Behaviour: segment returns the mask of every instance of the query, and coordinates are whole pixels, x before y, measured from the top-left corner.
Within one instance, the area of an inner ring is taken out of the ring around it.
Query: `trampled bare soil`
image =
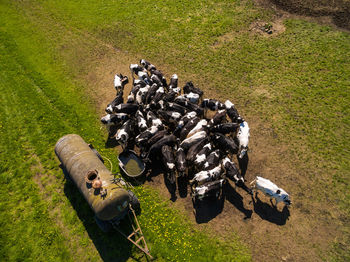
[[[289,17],[298,17],[309,20],[318,22],[322,24],[326,24],[334,26],[339,29],[350,30],[350,0],[335,0],[331,1],[327,0],[254,0],[258,5],[266,8],[275,10],[275,11],[278,16]]]

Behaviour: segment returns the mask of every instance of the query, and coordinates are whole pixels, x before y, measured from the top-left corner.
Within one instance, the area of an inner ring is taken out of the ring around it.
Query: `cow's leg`
[[[277,208],[277,201],[276,199],[276,204],[273,203],[273,199],[271,198],[270,197],[270,202],[273,207],[276,208]]]

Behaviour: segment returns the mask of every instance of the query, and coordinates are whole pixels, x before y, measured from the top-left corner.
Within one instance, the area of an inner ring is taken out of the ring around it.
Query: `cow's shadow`
[[[246,152],[246,154],[242,157],[244,158],[239,158],[237,153],[237,162],[238,160],[239,167],[241,171],[241,175],[244,179],[248,166],[249,160],[248,152]]]
[[[244,207],[243,198],[232,186],[231,184],[227,182],[224,186],[224,192],[226,200],[230,202],[233,205],[241,212],[245,215],[244,219],[246,219],[251,218],[252,214],[253,211]]]
[[[193,204],[194,211],[196,222],[199,224],[208,222],[214,218],[222,212],[224,205],[224,196],[222,195],[218,197],[214,196],[206,197],[202,200],[196,200]]]
[[[254,211],[260,218],[268,221],[277,225],[285,225],[287,220],[289,219],[290,213],[289,208],[285,205],[281,212],[275,207],[268,203],[262,202],[258,196],[256,194],[255,199],[252,195],[252,202],[254,207]]]
[[[100,256],[103,261],[125,261],[129,260],[132,255],[132,244],[124,237],[116,231],[112,230],[111,232],[105,233],[100,230],[95,221],[93,212],[84,198],[73,182],[67,180],[64,186],[64,192],[66,196],[70,202],[76,213],[83,224],[89,237],[92,241],[98,251]],[[130,230],[130,226],[126,218],[121,222],[120,227],[122,231],[128,233]]]

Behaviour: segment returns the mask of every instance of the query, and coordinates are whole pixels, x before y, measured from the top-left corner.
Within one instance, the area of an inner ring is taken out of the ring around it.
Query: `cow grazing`
[[[243,156],[247,153],[249,140],[250,134],[250,129],[247,122],[245,121],[240,124],[239,129],[237,134],[237,138],[239,142],[239,158],[243,158]]]
[[[204,171],[200,171],[199,173],[195,174],[193,179],[189,181],[190,185],[196,184],[198,185],[202,184],[206,182],[215,180],[219,178],[221,174],[221,164],[210,170]]]
[[[221,109],[225,109],[225,105],[220,102],[220,101],[213,99],[204,99],[201,104],[201,107],[207,109],[212,110],[210,111],[215,111],[220,109],[221,111]]]
[[[163,145],[161,149],[163,163],[165,167],[166,171],[169,181],[173,184],[175,184],[176,181],[175,174],[176,169],[175,165],[175,161],[173,151],[171,147],[167,145]]]
[[[162,138],[167,135],[169,135],[167,130],[163,129],[165,130],[162,130],[157,132],[147,140],[145,147],[147,150],[154,144]]]
[[[184,176],[186,171],[187,166],[186,157],[185,151],[180,147],[176,152],[175,162],[178,173],[178,176]]]
[[[222,151],[227,152],[233,154],[237,154],[238,152],[238,147],[235,142],[235,141],[229,138],[222,134],[218,133],[213,133],[215,134],[211,136],[211,139],[214,144],[216,148],[220,148]]]
[[[122,74],[116,74],[114,78],[114,86],[117,92],[117,94],[123,91],[124,90],[124,86],[128,83],[129,83],[129,80],[127,76],[123,76]]]
[[[201,97],[203,95],[203,91],[198,88],[194,87],[193,83],[190,81],[191,82],[187,82],[183,88],[184,93],[187,94],[192,93],[190,92],[198,94]]]
[[[211,181],[213,182],[208,182],[200,186],[192,188],[192,197],[196,198],[194,199],[202,200],[206,197],[208,197],[214,195],[219,196],[220,192],[225,181],[225,179],[219,179],[221,180]]]
[[[281,202],[288,206],[292,203],[287,192],[280,188],[272,182],[270,180],[257,176],[255,180],[250,183],[255,185],[253,185],[253,190],[256,191],[256,195],[257,194],[257,190],[259,190],[265,194],[266,196],[270,197],[270,201],[273,206],[277,206],[278,203]],[[273,197],[276,201],[276,205],[274,205],[272,201]]]
[[[225,103],[225,107],[227,111],[227,114],[232,121],[233,122],[240,123],[244,121],[240,115],[239,116],[238,112],[233,103],[228,100],[226,100]]]
[[[113,108],[118,105],[123,103],[124,102],[123,95],[123,91],[118,92],[115,98],[112,102],[107,105],[106,110],[105,108],[106,113],[112,114],[114,110]]]
[[[134,115],[138,109],[139,108],[138,105],[132,104],[120,104],[114,107],[114,112],[117,113],[124,113],[130,115]]]
[[[217,125],[214,126],[210,128],[210,132],[214,133],[218,133],[225,134],[234,133],[236,132],[238,127],[240,126],[238,125],[240,124],[231,122],[229,123],[225,123]]]
[[[233,162],[227,157],[223,159],[222,164],[223,167],[225,171],[225,176],[235,183],[236,186],[240,187],[248,193],[250,194],[252,193],[251,189],[250,189],[246,186],[244,182],[245,182],[244,178],[241,175],[237,167],[234,162]]]
[[[187,138],[181,142],[180,147],[181,147],[186,151],[193,145],[204,138],[208,137],[205,131],[201,131],[199,132],[198,132],[192,136],[188,138]]]

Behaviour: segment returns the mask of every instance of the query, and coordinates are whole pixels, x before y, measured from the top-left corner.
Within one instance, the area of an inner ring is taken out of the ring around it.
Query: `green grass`
[[[72,184],[65,183],[53,150],[57,139],[67,133],[78,133],[87,141],[93,143],[98,150],[112,160],[116,166],[117,161],[113,151],[104,148],[105,132],[100,131],[100,126],[93,102],[84,92],[83,86],[73,79],[64,65],[64,61],[56,53],[56,41],[60,34],[51,40],[41,33],[37,24],[32,23],[28,17],[22,17],[15,10],[13,6],[1,3],[1,15],[4,19],[0,28],[0,56],[1,126],[0,141],[1,161],[1,186],[4,193],[0,197],[0,225],[2,229],[0,235],[0,261],[7,261],[81,261],[102,259],[108,261],[116,259],[125,260],[131,256],[139,258],[141,253],[116,233],[106,235],[100,232],[94,222],[92,213],[88,206]],[[204,258],[209,258],[214,261],[232,260],[236,259],[246,261],[250,258],[248,249],[241,244],[235,236],[227,243],[193,229],[192,225],[178,212],[170,209],[166,201],[162,200],[155,192],[140,187],[136,190],[142,202],[142,212],[139,219],[153,255],[161,261],[199,261]]]
[[[48,219],[53,220],[45,226],[47,232],[56,232],[50,246],[42,250],[32,242],[27,241],[26,247],[37,252],[67,259],[75,253],[63,241],[67,236],[62,236],[51,214],[55,203],[62,203],[59,208],[68,236],[78,234],[76,248],[81,243],[91,247],[91,238],[101,255],[108,257],[108,253],[100,245],[107,243],[117,244],[112,237],[101,236],[89,218],[91,214],[86,206],[82,214],[72,212],[72,205],[63,193],[64,188],[53,154],[53,145],[60,136],[69,132],[75,132],[92,142],[116,163],[115,155],[103,148],[103,134],[98,131],[97,113],[92,110],[93,101],[87,97],[80,75],[89,73],[89,57],[99,54],[90,54],[95,50],[90,46],[107,43],[119,49],[127,51],[136,57],[142,56],[157,64],[162,64],[187,79],[223,97],[229,96],[247,119],[258,116],[268,127],[272,127],[280,143],[288,145],[292,161],[301,175],[307,177],[308,183],[299,187],[309,198],[305,202],[318,201],[338,206],[342,217],[349,217],[350,211],[349,177],[350,163],[349,153],[350,103],[350,35],[328,27],[293,19],[285,20],[286,33],[268,38],[249,32],[249,25],[258,19],[269,21],[271,13],[257,9],[251,1],[151,1],[64,1],[50,0],[44,1],[1,2],[1,15],[2,49],[7,58],[2,57],[1,84],[1,166],[7,191],[14,191],[17,196],[9,199],[2,194],[0,207],[5,216],[1,223],[6,229],[0,239],[6,258],[22,255],[14,237],[23,234],[29,237],[32,233],[24,232],[29,224],[38,229],[42,225],[33,218],[26,224],[19,218],[15,227],[4,223],[17,217],[7,210],[17,210],[17,203],[26,203],[29,215],[33,206],[46,210]],[[173,260],[179,253],[169,247],[173,241],[181,238],[181,231],[167,240],[165,233],[158,238],[157,233],[169,230],[167,226],[162,226],[162,230],[149,226],[152,214],[145,210],[140,219],[150,229],[146,233],[157,256],[166,260],[169,255]],[[57,184],[50,189],[56,191],[54,200],[44,200],[38,197],[38,189],[32,180],[33,153],[38,156],[43,167],[54,177]],[[344,218],[342,238],[334,245],[334,259],[346,260],[349,248],[349,226]],[[193,255],[212,251],[210,246],[205,250],[193,250],[179,239],[181,250]],[[152,193],[139,190],[147,205],[153,206]],[[168,217],[159,216],[156,226],[165,221],[170,224],[175,214]],[[82,258],[94,258],[99,255],[95,252],[79,252]],[[158,204],[156,213],[162,214],[166,204]],[[200,242],[201,236],[192,233],[190,237]],[[38,204],[33,205],[27,200],[37,197]],[[84,37],[89,38],[89,47],[84,45]],[[232,249],[237,252],[239,244],[234,242]],[[50,252],[53,246],[59,247],[56,252]],[[20,196],[29,202],[14,199]],[[79,206],[83,201],[78,199],[75,206]],[[225,258],[218,253],[218,260]],[[34,258],[37,253],[30,251]],[[20,181],[25,184],[17,186]]]

